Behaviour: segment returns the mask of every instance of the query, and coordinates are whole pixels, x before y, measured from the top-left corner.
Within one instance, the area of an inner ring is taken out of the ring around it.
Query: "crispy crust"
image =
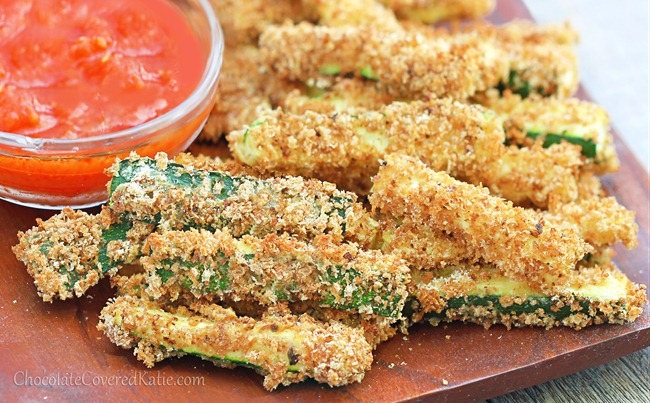
[[[455,265],[468,262],[475,263],[480,259],[471,251],[471,247],[463,238],[459,238],[438,229],[425,226],[409,217],[397,217],[386,214],[379,214],[378,220],[380,224],[380,241],[375,246],[384,253],[390,253],[404,260],[410,268],[425,269],[434,271],[449,265]]]
[[[477,185],[482,184],[490,189],[493,194],[501,196],[520,206],[546,208],[550,200],[556,199],[566,203],[578,199],[578,178],[584,165],[579,146],[564,142],[560,144],[555,144],[548,148],[543,148],[541,144],[535,144],[531,147],[519,148],[515,146],[511,146],[498,158],[493,161],[481,175],[471,178],[467,181]]]
[[[372,192],[369,198],[374,210],[388,214],[408,217],[424,226],[447,232],[455,238],[464,239],[476,256],[496,265],[506,275],[515,279],[526,280],[534,287],[544,291],[554,290],[566,281],[566,275],[591,248],[572,230],[561,230],[547,224],[532,211],[513,206],[511,202],[489,195],[488,190],[455,180],[444,173],[431,170],[418,160],[403,155],[393,155],[388,157],[374,180]]]
[[[406,296],[406,285],[409,281],[409,271],[398,258],[375,251],[363,251],[353,244],[339,244],[327,236],[317,237],[309,244],[295,240],[286,234],[281,236],[271,235],[261,238],[246,236],[236,240],[226,231],[161,231],[148,237],[144,249],[148,256],[141,258],[141,262],[148,273],[148,285],[146,293],[156,299],[168,295],[173,302],[183,290],[189,289],[196,297],[226,297],[235,301],[251,299],[263,305],[274,305],[281,301],[302,301],[311,300],[322,306],[348,309],[367,315],[377,314],[399,318]],[[167,273],[163,278],[161,272]]]
[[[118,297],[110,302],[102,311],[98,327],[117,345],[124,348],[135,348],[135,355],[149,367],[169,356],[180,356],[189,353],[198,354],[207,359],[213,357],[215,364],[230,368],[236,365],[231,361],[221,361],[231,357],[252,366],[265,376],[264,385],[270,391],[281,385],[288,385],[310,377],[334,387],[361,381],[372,362],[371,349],[360,330],[347,327],[337,322],[324,323],[315,320],[307,315],[267,315],[258,320],[245,317],[237,317],[233,311],[216,305],[203,304],[194,308],[199,313],[192,313],[183,307],[167,312],[154,303],[131,297]]]
[[[437,97],[450,97],[456,99],[464,99],[479,91],[494,87],[507,76],[507,62],[494,44],[494,34],[484,33],[480,36],[473,33],[437,40],[428,40],[418,35],[385,32],[365,27],[348,27],[336,28],[315,26],[308,23],[303,23],[293,26],[269,27],[260,38],[260,46],[265,61],[280,77],[305,82],[318,78],[321,70],[328,65],[337,65],[342,75],[346,73],[358,73],[367,66],[371,67],[378,78],[380,86],[384,87],[391,95],[414,99],[426,94]]]
[[[72,298],[75,294],[80,295],[88,288],[96,284],[102,278],[94,269],[97,263],[97,258],[102,241],[101,234],[112,223],[114,218],[107,209],[103,209],[101,216],[93,216],[81,211],[77,211],[68,208],[46,221],[37,218],[37,226],[24,233],[18,232],[19,243],[12,249],[15,254],[27,267],[28,273],[33,277],[39,293],[44,301],[51,302],[53,298],[67,299]],[[78,274],[83,280],[78,281],[75,289],[71,287],[68,271]]]
[[[269,172],[316,178],[336,183],[340,187],[362,195],[367,194],[370,186],[370,177],[377,172],[379,159],[396,152],[418,157],[434,170],[447,172],[456,178],[475,184],[484,184],[495,194],[505,197],[519,205],[534,205],[544,208],[551,197],[557,197],[564,202],[574,201],[578,196],[577,178],[583,165],[579,145],[559,144],[546,149],[537,144],[530,148],[505,147],[502,122],[489,111],[478,106],[463,104],[446,99],[426,102],[416,101],[410,103],[396,102],[376,110],[354,113],[344,112],[328,115],[307,111],[302,115],[287,113],[279,109],[262,117],[258,125],[230,133],[228,139],[232,154],[242,162]]]
[[[567,20],[561,24],[556,24],[540,25],[530,21],[524,20],[515,20],[501,26],[497,30],[497,36],[500,41],[507,43],[514,43],[534,45],[576,45],[580,42],[579,34]]]
[[[394,97],[381,90],[374,81],[342,78],[335,81],[333,85],[325,90],[310,89],[317,94],[307,96],[304,91],[296,90],[292,91],[281,103],[283,110],[293,114],[300,115],[310,111],[330,115],[343,112],[352,113],[356,112],[360,113],[366,110],[377,110],[395,101]]]

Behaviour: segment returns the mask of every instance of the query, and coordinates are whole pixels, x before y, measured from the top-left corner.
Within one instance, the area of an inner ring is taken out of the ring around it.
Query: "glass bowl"
[[[106,183],[108,178],[103,171],[115,162],[116,158],[124,158],[134,151],[143,156],[153,156],[160,151],[173,155],[185,150],[200,132],[214,103],[223,54],[223,35],[218,20],[208,0],[169,0],[181,10],[198,37],[207,56],[203,74],[196,88],[187,99],[169,111],[143,124],[127,129],[99,136],[72,139],[48,138],[35,138],[0,131],[0,198],[14,203],[37,208],[58,209],[68,206],[76,208],[90,207],[104,202],[107,197]]]

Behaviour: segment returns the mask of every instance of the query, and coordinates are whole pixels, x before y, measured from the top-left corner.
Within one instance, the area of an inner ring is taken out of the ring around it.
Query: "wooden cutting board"
[[[96,328],[99,312],[112,293],[106,279],[81,299],[43,303],[38,297],[31,278],[11,252],[11,246],[17,243],[16,233],[34,226],[36,217],[47,219],[53,212],[30,209],[0,201],[0,396],[5,400],[153,400],[277,401],[282,400],[360,400],[393,401],[427,396],[442,401],[480,400],[523,388],[607,362],[650,345],[650,314],[647,310],[635,323],[623,326],[597,326],[578,331],[562,328],[546,330],[536,328],[508,330],[499,325],[487,330],[475,325],[452,324],[435,327],[422,325],[412,328],[409,335],[399,335],[378,348],[372,368],[362,383],[335,389],[312,382],[306,382],[269,393],[262,388],[262,377],[247,369],[225,370],[197,358],[167,359],[150,371],[134,358],[132,352],[114,346]],[[617,135],[616,146],[622,165],[619,173],[604,178],[605,188],[624,205],[637,212],[637,221],[640,225],[639,246],[633,251],[617,249],[616,263],[633,281],[649,285],[648,260],[650,253],[649,223],[650,177]],[[510,1],[501,3],[490,19],[498,23],[530,16],[521,2]]]

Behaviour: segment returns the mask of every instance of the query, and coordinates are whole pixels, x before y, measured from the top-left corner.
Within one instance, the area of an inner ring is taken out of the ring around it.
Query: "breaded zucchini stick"
[[[578,330],[587,326],[606,323],[621,324],[634,321],[642,312],[642,308],[647,302],[644,286],[633,283],[611,263],[603,266],[584,267],[568,273],[568,279],[565,285],[556,289],[553,293],[541,293],[524,282],[507,277],[494,267],[482,265],[474,266],[466,265],[450,266],[440,271],[413,271],[412,295],[415,299],[411,302],[412,320],[417,321],[423,318],[435,325],[441,322],[461,321],[481,324],[487,328],[495,324],[502,324],[508,327],[541,326],[548,328],[556,326],[567,326]]]
[[[370,187],[370,177],[376,173],[379,166],[379,159],[390,153],[401,152],[420,157],[435,170],[446,170],[455,176],[476,177],[503,151],[504,134],[499,120],[483,108],[463,104],[447,100],[437,100],[431,102],[393,103],[378,110],[355,114],[341,112],[330,115],[307,112],[303,115],[290,114],[277,110],[261,119],[259,125],[230,133],[228,137],[230,148],[236,158],[246,164],[266,170],[299,176],[315,177],[336,183],[342,188],[352,190],[360,194],[367,194]]]
[[[400,32],[402,28],[393,12],[375,0],[302,0],[303,6],[308,10],[317,15],[318,23],[324,26],[338,27],[345,26],[366,26],[381,30],[393,32]]]
[[[396,13],[399,18],[418,21],[427,24],[432,24],[443,21],[463,19],[478,19],[490,13],[493,9],[495,4],[494,0],[379,0],[385,5]]]
[[[482,184],[490,189],[492,194],[501,196],[520,206],[546,208],[551,199],[558,199],[565,203],[571,202],[577,199],[579,187],[578,183],[579,177],[584,165],[578,146],[566,143],[552,145],[548,148],[543,148],[541,144],[535,144],[531,147],[519,148],[515,146],[507,147],[505,152],[493,160],[491,164],[485,168],[481,177],[470,178],[469,182],[477,185]]]
[[[435,172],[415,158],[399,155],[390,155],[375,178],[369,199],[375,211],[386,214],[408,217],[424,226],[446,232],[462,242],[479,258],[494,265],[505,275],[516,280],[527,281],[533,288],[550,293],[566,281],[568,272],[574,269],[576,264],[591,248],[572,229],[561,230],[548,224],[533,211],[514,206],[509,202],[489,194],[487,189],[458,181],[443,172]]]
[[[375,351],[379,344],[388,340],[396,334],[398,329],[393,318],[375,315],[371,316],[352,312],[345,310],[320,307],[310,301],[291,303],[288,308],[295,314],[301,314],[305,313],[317,320],[327,323],[333,321],[338,322],[346,326],[362,330],[367,341]]]
[[[494,34],[466,34],[434,40],[429,40],[417,34],[390,33],[366,27],[325,27],[302,23],[294,26],[269,27],[260,37],[260,46],[266,64],[282,78],[301,81],[306,83],[325,76],[353,74],[376,80],[391,95],[414,99],[424,95],[464,99],[478,92],[494,87],[508,75],[508,62],[495,44]]]
[[[287,235],[270,235],[263,238],[247,236],[237,239],[226,231],[162,231],[149,236],[144,247],[146,255],[140,260],[149,275],[146,293],[157,299],[167,295],[173,302],[183,290],[188,290],[197,297],[219,298],[223,296],[235,300],[253,299],[262,305],[273,305],[283,301],[314,301],[318,306],[349,310],[365,314],[399,318],[406,298],[406,284],[410,281],[408,269],[398,258],[375,251],[363,251],[353,244],[339,244],[327,236],[315,237],[311,243],[300,242]]]
[[[111,300],[102,311],[98,327],[118,346],[129,349],[135,347],[135,355],[149,367],[170,356],[195,355],[226,368],[241,366],[251,367],[265,376],[264,385],[270,391],[281,385],[287,385],[311,378],[331,386],[339,386],[361,381],[372,362],[371,348],[360,330],[347,327],[337,322],[324,323],[315,320],[307,315],[296,316],[288,314],[278,315],[269,314],[259,319],[239,317],[231,310],[215,305],[204,305],[197,307],[198,314],[181,307],[173,310],[165,309],[149,301],[127,296]]]
[[[515,22],[504,26],[493,26],[481,24],[461,30],[460,34],[494,37],[494,44],[508,65],[508,72],[495,87],[495,96],[506,93],[516,93],[524,98],[532,94],[565,98],[575,93],[579,80],[577,58],[574,45],[577,41],[577,33],[568,25],[563,26],[551,25],[543,26],[520,22]],[[418,34],[427,40],[438,41],[454,37],[460,33],[408,22],[405,26],[407,33]],[[477,97],[484,96],[480,92]]]
[[[252,177],[231,176],[222,172],[201,170],[169,161],[162,152],[153,159],[133,156],[114,165],[110,170],[112,176],[109,186],[109,207],[118,214],[125,214],[134,220],[154,223],[162,229],[180,229],[191,228],[216,229],[228,228],[236,238],[246,234],[257,236],[287,232],[304,241],[320,234],[329,234],[338,239],[354,239],[359,234],[365,234],[367,224],[372,226],[372,221],[354,194],[337,190],[334,185],[314,180],[306,180],[295,177],[260,179]]]
[[[394,318],[382,316],[356,313],[349,310],[321,307],[314,300],[292,302],[286,308],[290,312],[296,315],[307,314],[315,319],[324,322],[336,321],[346,326],[361,329],[367,341],[371,346],[373,350],[381,343],[393,337],[396,333],[397,329]],[[138,272],[127,276],[121,272],[117,275],[111,278],[111,286],[116,288],[116,296],[134,296],[140,298],[144,296],[151,298],[145,291],[148,286],[147,281],[147,274]],[[257,302],[249,299],[236,301],[231,298],[224,297],[219,301],[219,305],[233,310],[239,316],[246,316],[254,318],[259,318],[266,312],[270,310],[285,310],[284,302],[271,306],[262,306]],[[207,302],[205,298],[198,299],[188,291],[183,291],[173,304],[177,305],[182,304],[191,307],[198,301]],[[158,299],[157,303],[171,303],[171,301]]]
[[[564,141],[581,146],[582,153],[587,159],[590,169],[601,175],[606,173],[618,171],[619,163],[613,143],[613,139],[609,131],[609,118],[607,112],[601,107],[593,103],[576,99],[565,99],[532,97],[524,99],[516,95],[505,96],[493,99],[483,104],[495,111],[503,118],[506,137],[510,143],[529,147],[536,142],[541,142],[545,147]]]
[[[28,273],[33,277],[39,294],[47,303],[56,298],[64,300],[75,296],[80,297],[89,288],[98,283],[100,279],[106,275],[114,275],[121,264],[125,262],[131,262],[139,256],[140,245],[153,229],[153,225],[141,222],[135,223],[104,207],[99,215],[91,215],[87,213],[66,208],[60,213],[45,221],[37,219],[37,226],[25,232],[18,232],[19,243],[12,248],[16,257],[26,265]]]
[[[591,266],[595,263],[610,262],[610,250],[607,248],[621,241],[629,250],[637,245],[638,227],[634,220],[635,213],[619,205],[614,197],[594,197],[594,198],[566,204],[551,204],[548,211],[538,212],[539,216],[549,225],[564,231],[574,231],[595,249],[583,258],[582,263]],[[376,219],[379,223],[378,229],[379,235],[374,238],[374,244],[364,244],[363,247],[380,250],[385,253],[390,253],[404,260],[409,267],[435,270],[451,265],[480,263],[480,257],[475,254],[465,240],[435,228],[425,225],[420,221],[407,217],[397,217],[381,213]]]

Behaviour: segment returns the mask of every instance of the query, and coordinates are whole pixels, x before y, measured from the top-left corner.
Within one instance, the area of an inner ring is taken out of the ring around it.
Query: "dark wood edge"
[[[570,375],[586,369],[604,364],[650,346],[650,327],[642,329],[611,338],[600,343],[583,347],[555,357],[544,360],[493,376],[478,379],[449,388],[419,395],[403,401],[422,400],[441,402],[470,402],[487,399],[540,384],[555,379]],[[549,379],[548,373],[554,373]],[[522,378],[526,380],[522,384]]]

